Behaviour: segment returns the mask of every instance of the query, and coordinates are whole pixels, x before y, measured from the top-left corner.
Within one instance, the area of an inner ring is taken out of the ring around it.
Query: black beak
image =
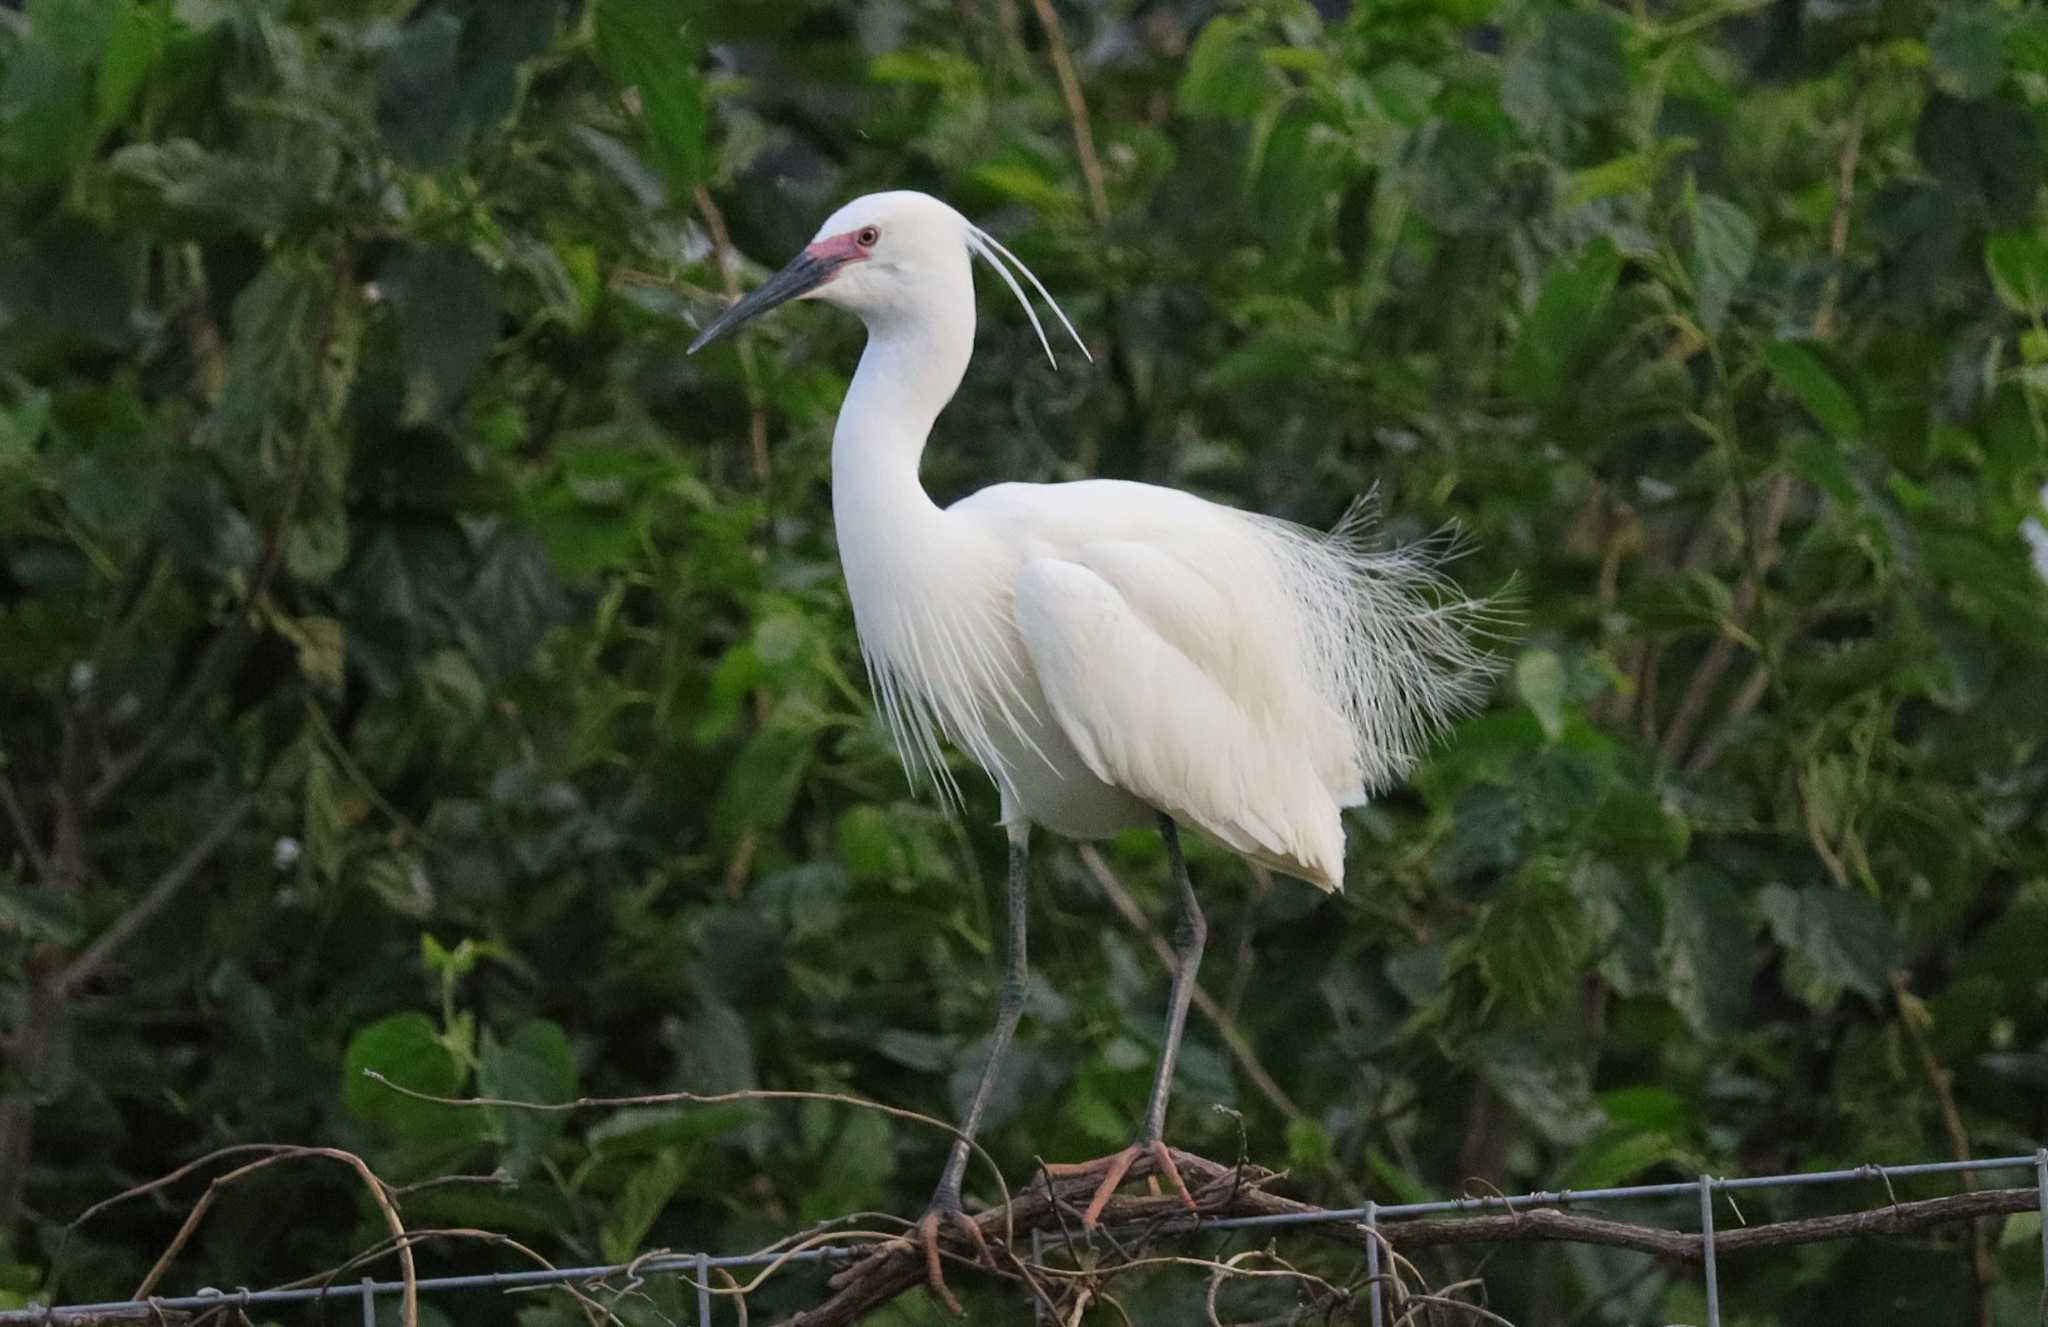
[[[834,275],[844,260],[834,257],[815,255],[808,249],[798,255],[772,278],[735,303],[703,329],[687,349],[692,354],[746,322],[818,287]]]

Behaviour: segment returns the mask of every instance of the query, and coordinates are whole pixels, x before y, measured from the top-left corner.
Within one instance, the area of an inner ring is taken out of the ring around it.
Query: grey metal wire
[[[2044,1310],[2048,1310],[2048,1146],[2027,1154],[1957,1161],[1862,1166],[1827,1171],[1717,1178],[1707,1174],[1693,1181],[1576,1190],[1538,1191],[1514,1196],[1488,1195],[1402,1204],[1369,1203],[1355,1208],[1194,1220],[1200,1230],[1220,1230],[1354,1222],[1373,1230],[1389,1219],[1549,1207],[1694,1195],[1699,1196],[1711,1327],[1719,1324],[1717,1273],[1713,1256],[1712,1195],[1720,1193],[1954,1173],[2024,1169],[2034,1171],[2043,1223]],[[415,1279],[418,1293],[568,1284],[601,1280],[630,1270],[637,1275],[689,1273],[699,1282],[700,1327],[709,1327],[711,1269],[833,1262],[854,1258],[865,1250],[844,1246],[826,1246],[799,1251],[722,1255],[690,1253],[647,1256],[630,1263]],[[230,1301],[246,1308],[362,1296],[365,1327],[375,1327],[374,1297],[403,1293],[407,1282],[365,1279],[358,1286],[332,1285],[224,1293],[215,1290],[191,1295],[58,1306],[37,1305],[0,1312],[0,1327],[50,1327],[92,1317],[157,1310],[205,1310]],[[1378,1239],[1368,1242],[1367,1268],[1376,1277],[1380,1265]],[[1371,1292],[1375,1324],[1380,1321],[1380,1281],[1373,1280]]]
[[[1370,1279],[1368,1295],[1371,1327],[1384,1327],[1384,1296],[1381,1278],[1382,1264],[1376,1205],[1368,1202],[1363,1222],[1369,1235],[1366,1253],[1368,1275]]]
[[[1044,1249],[1044,1233],[1041,1228],[1033,1227],[1031,1234],[1032,1253],[1034,1264],[1042,1264]],[[1046,1320],[1045,1302],[1041,1296],[1033,1294],[1033,1322],[1036,1327],[1042,1327]]]
[[[1698,1182],[1702,1248],[1702,1258],[1707,1305],[1708,1327],[1721,1327],[1713,1206],[1713,1178],[1703,1173]]]
[[[2043,1271],[2043,1286],[2040,1304],[2041,1327],[2048,1327],[2048,1147],[2037,1149],[2035,1156],[2035,1168],[2037,1180],[2038,1205],[2041,1222],[2040,1234]]]

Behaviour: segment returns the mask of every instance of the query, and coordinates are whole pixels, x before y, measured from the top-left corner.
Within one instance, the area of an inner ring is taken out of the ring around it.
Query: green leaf
[[[1764,358],[1780,384],[1797,396],[1819,423],[1834,437],[1845,442],[1861,438],[1864,426],[1862,410],[1855,396],[1828,362],[1835,357],[1816,342],[1778,341],[1764,348]]]
[[[1476,935],[1476,950],[1482,975],[1511,1010],[1526,1015],[1542,1014],[1556,1007],[1576,989],[1591,948],[1591,929],[1583,907],[1555,863],[1539,862],[1518,873],[1481,916]]]
[[[2006,73],[2004,46],[2007,15],[1987,4],[1957,4],[1941,14],[1928,34],[1927,45],[1936,87],[1953,96],[1969,99],[1985,97],[1997,91]]]
[[[1469,125],[1453,121],[1434,121],[1418,132],[1413,165],[1418,174],[1416,206],[1423,217],[1442,230],[1454,234],[1499,232],[1512,220],[1507,210],[1509,201],[1502,177],[1506,149],[1499,138]]]
[[[584,1138],[593,1150],[610,1159],[639,1157],[671,1147],[713,1140],[742,1126],[754,1118],[755,1112],[743,1104],[706,1107],[678,1105],[625,1108],[588,1130]]]
[[[1672,813],[1655,792],[1637,785],[1612,789],[1597,805],[1587,826],[1589,840],[1612,860],[1646,870],[1684,857],[1690,838],[1690,828],[1684,817]]]
[[[713,818],[721,842],[731,845],[747,832],[780,825],[790,813],[817,741],[817,717],[800,706],[786,705],[777,710],[773,718],[747,741],[721,788]]]
[[[1555,1181],[1558,1187],[1580,1190],[1618,1185],[1633,1179],[1654,1167],[1677,1160],[1683,1153],[1674,1137],[1663,1130],[1623,1126],[1611,1126],[1601,1130],[1571,1158]]]
[[[882,1031],[875,1041],[876,1052],[896,1063],[922,1073],[938,1073],[955,1062],[958,1048],[955,1039],[896,1028],[889,1028]]]
[[[37,0],[31,13],[26,40],[7,43],[5,67],[0,82],[0,165],[23,180],[38,181],[61,174],[89,153],[94,140],[88,95],[92,88],[94,70],[112,34],[122,7],[95,0]]]
[[[297,224],[317,207],[318,199],[290,162],[213,152],[191,139],[129,144],[115,152],[109,164],[118,182],[126,187],[118,194],[124,207],[155,232],[177,238],[209,238],[229,228],[264,239]]]
[[[2032,318],[2039,318],[2048,312],[2048,242],[2037,229],[1993,234],[1985,242],[1985,264],[1999,297],[2010,309]]]
[[[2020,228],[2035,220],[2035,201],[2045,175],[2040,130],[2029,106],[1998,98],[1967,101],[1938,94],[1928,99],[1916,128],[1915,149],[1922,162],[1946,187],[1948,205],[1981,209],[1995,227]]]
[[[314,742],[309,748],[302,800],[301,830],[304,847],[301,869],[329,883],[340,877],[350,827],[361,814],[359,806],[351,806],[345,777],[325,747]]]
[[[1335,1156],[1334,1139],[1326,1128],[1315,1120],[1299,1117],[1289,1121],[1285,1129],[1284,1136],[1288,1168],[1295,1171],[1320,1169],[1330,1166]]]
[[[1483,1035],[1471,1046],[1471,1056],[1485,1082],[1554,1145],[1575,1146],[1590,1137],[1606,1120],[1592,1096],[1584,1058],[1539,1032],[1506,1028]]]
[[[888,815],[878,806],[862,805],[849,808],[837,820],[834,835],[840,859],[850,877],[857,881],[889,878],[897,872],[902,854],[897,835]]]
[[[977,166],[970,177],[975,185],[1041,213],[1057,216],[1074,212],[1077,207],[1077,196],[1068,183],[1050,174],[1036,162],[1018,154],[1009,155]]]
[[[1809,1005],[1822,1010],[1831,1009],[1846,989],[1875,1001],[1882,997],[1898,952],[1897,936],[1882,907],[1867,894],[1851,889],[1817,886],[1797,890],[1772,884],[1759,895],[1759,904],[1774,936],[1794,960],[1787,967],[1788,982]]]
[[[577,1088],[577,1069],[567,1035],[559,1025],[546,1019],[532,1019],[519,1026],[510,1038],[502,1042],[487,1031],[483,1039],[478,1074],[479,1094],[518,1101],[554,1104],[574,1099]],[[566,1114],[494,1108],[489,1113],[500,1144],[502,1163],[514,1176],[529,1176],[538,1170],[548,1146],[559,1136],[567,1122]]]
[[[489,355],[498,333],[499,308],[496,278],[487,265],[466,249],[437,248],[404,251],[387,264],[379,277],[379,287],[394,309],[398,320],[405,371],[405,397],[401,422],[412,424],[441,421],[456,404]]]
[[[543,546],[531,532],[509,525],[491,537],[481,553],[476,576],[463,605],[475,632],[478,661],[501,681],[526,670],[546,634],[569,615],[569,601]]]
[[[1431,866],[1440,880],[1453,881],[1511,867],[1518,858],[1523,823],[1520,807],[1503,788],[1480,783],[1462,790],[1454,803],[1451,831],[1440,844]]]
[[[1699,1035],[1710,1037],[1732,1031],[1747,1013],[1754,966],[1752,932],[1740,897],[1727,878],[1707,867],[1688,865],[1672,881],[1666,915],[1664,962],[1670,1000]]]
[[[1553,650],[1535,650],[1525,653],[1517,662],[1513,676],[1515,692],[1536,716],[1547,738],[1553,742],[1562,735],[1566,719],[1567,679],[1563,662]]]
[[[595,10],[595,33],[599,58],[618,85],[637,89],[641,117],[655,160],[674,189],[686,193],[708,177],[704,90],[696,69],[700,54],[698,44],[685,28],[673,0],[598,0]]]
[[[681,1081],[686,1089],[703,1095],[748,1090],[756,1086],[753,1047],[744,1021],[733,1007],[719,1000],[708,1000],[687,1022],[682,1032]]]
[[[352,1115],[403,1130],[460,1110],[408,1097],[368,1077],[365,1071],[372,1069],[397,1086],[433,1096],[452,1096],[462,1087],[467,1073],[425,1014],[413,1010],[387,1017],[356,1032],[346,1049],[342,1070],[342,1101]]]
[[[60,893],[44,888],[10,886],[0,886],[0,933],[10,931],[27,941],[74,945],[85,937],[85,923],[83,909],[75,895]]]
[[[678,1150],[668,1147],[635,1166],[603,1222],[600,1232],[600,1249],[606,1262],[625,1263],[641,1253],[643,1241],[664,1209],[680,1189],[688,1170]]]
[[[802,1199],[801,1219],[808,1224],[849,1211],[875,1207],[883,1198],[886,1183],[895,1170],[892,1121],[879,1113],[866,1110],[851,1110],[818,1164]]]
[[[1506,378],[1513,389],[1542,399],[1554,395],[1565,385],[1568,371],[1598,325],[1599,319],[1612,296],[1621,267],[1621,257],[1611,241],[1604,236],[1594,240],[1575,263],[1560,263],[1547,277],[1536,302],[1521,326]]]
[[[346,513],[339,506],[314,513],[292,524],[286,538],[286,565],[293,578],[305,582],[324,582],[344,567],[348,557],[350,532]]]
[[[311,616],[293,619],[281,616],[272,618],[272,627],[295,647],[300,672],[316,690],[338,697],[343,689],[345,660],[345,628],[340,620],[326,616]]]
[[[137,91],[162,56],[169,36],[171,17],[168,9],[148,4],[127,3],[116,7],[118,11],[109,33],[96,78],[94,133],[102,135],[124,120]]]
[[[210,435],[215,445],[234,453],[252,456],[276,410],[299,399],[304,390],[305,354],[302,346],[321,291],[307,274],[280,260],[265,268],[236,298],[233,308],[233,344],[229,353],[227,381],[211,422]]]
[[[1512,43],[1502,76],[1500,96],[1502,107],[1532,137],[1557,137],[1577,122],[1619,107],[1625,102],[1628,85],[1620,22],[1604,11],[1560,8],[1539,10],[1540,17]]]
[[[385,138],[400,159],[418,167],[437,168],[456,163],[480,135],[496,126],[513,108],[518,94],[520,65],[547,49],[558,23],[559,0],[444,0],[416,16],[386,50],[379,72],[377,119]]]
[[[1786,443],[1785,457],[1795,472],[1839,503],[1854,505],[1858,499],[1858,485],[1848,466],[1843,446],[1814,434],[1802,431]]]
[[[1615,1124],[1632,1128],[1676,1131],[1685,1128],[1690,1117],[1685,1101],[1670,1088],[1648,1084],[1610,1090],[1600,1094],[1599,1105]]]
[[[10,408],[0,407],[0,476],[11,470],[22,470],[28,467],[49,421],[51,397],[47,388],[33,392]]]
[[[1259,44],[1249,22],[1227,14],[1217,14],[1204,24],[1189,54],[1176,92],[1176,103],[1182,114],[1233,119],[1251,119],[1262,109],[1275,77],[1259,57]]]
[[[1710,333],[1719,331],[1734,295],[1754,266],[1758,241],[1758,230],[1749,215],[1734,203],[1717,196],[1690,191],[1688,214],[1691,225],[1691,248],[1687,267],[1693,283],[1700,326]]]
[[[756,883],[751,899],[760,914],[778,923],[789,940],[798,942],[829,937],[837,930],[846,910],[850,877],[830,861],[807,862],[767,873]]]

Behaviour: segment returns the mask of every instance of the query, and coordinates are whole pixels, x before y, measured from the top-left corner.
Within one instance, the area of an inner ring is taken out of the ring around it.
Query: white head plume
[[[1092,355],[1057,302],[1036,275],[1008,249],[986,232],[969,222],[966,226],[966,241],[970,250],[985,260],[1000,276],[1023,307],[1054,369],[1059,367],[1044,329],[1031,302],[1003,260],[1015,265],[1052,310],[1076,346],[1091,364]]]

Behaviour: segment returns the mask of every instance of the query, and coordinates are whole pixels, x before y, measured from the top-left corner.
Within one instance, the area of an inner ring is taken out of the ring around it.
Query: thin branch
[[[1369,1228],[1350,1216],[1303,1220],[1300,1231],[1360,1249],[1378,1240],[1383,1252],[1407,1252],[1455,1245],[1528,1242],[1570,1243],[1629,1249],[1688,1265],[1702,1261],[1701,1236],[1548,1209],[1535,1209],[1507,1215],[1387,1222]],[[1748,1227],[1716,1234],[1717,1258],[1759,1249],[1789,1247],[1854,1236],[1907,1234],[1957,1221],[2034,1210],[2040,1199],[2028,1186],[1889,1205],[1876,1209]],[[1279,1215],[1313,1218],[1326,1210],[1264,1191],[1273,1175],[1228,1167],[1175,1149],[1173,1161],[1194,1186],[1200,1216],[1190,1218],[1176,1197],[1119,1195],[1106,1206],[1098,1239],[1110,1228],[1140,1228],[1151,1238],[1173,1238],[1200,1231],[1202,1218]],[[921,1255],[905,1244],[891,1243],[833,1279],[835,1294],[826,1302],[789,1319],[783,1327],[848,1327],[926,1280]],[[1057,1202],[1071,1200],[1089,1187],[1089,1177],[1075,1177],[1050,1190],[1038,1183],[1019,1193],[1006,1210],[987,1211],[973,1218],[992,1245],[1006,1225],[1019,1232],[1041,1231],[1058,1239]],[[949,1235],[950,1251],[966,1263],[964,1236]],[[1118,1266],[1104,1259],[1091,1270],[1098,1275],[1112,1274]],[[1046,1274],[1072,1277],[1068,1269],[1036,1268]],[[1144,1157],[1133,1174],[1150,1166]]]
[[[0,761],[0,807],[4,809],[18,836],[23,851],[38,879],[48,875],[48,860],[36,838],[22,802],[19,798],[3,761]]]
[[[1970,1142],[1953,1090],[1953,1074],[1941,1065],[1924,1028],[1932,1020],[1924,1004],[1911,993],[1904,971],[1895,970],[1889,975],[1899,1014],[1899,1021],[1913,1046],[1923,1072],[1935,1094],[1953,1159],[1967,1161],[1970,1156]],[[1991,1252],[1988,1228],[1981,1222],[1971,1222],[1972,1274],[1977,1294],[1976,1314],[1979,1327],[1989,1327],[1992,1320],[1991,1294],[1998,1273]],[[1966,1190],[1975,1188],[1975,1180],[1967,1171],[1959,1176]]]
[[[1842,285],[1841,264],[1846,251],[1855,195],[1855,179],[1865,127],[1864,99],[1860,87],[1852,108],[1848,133],[1839,155],[1834,205],[1831,217],[1829,248],[1831,263],[1812,325],[1812,334],[1819,339],[1831,339],[1835,329],[1835,316]],[[1859,84],[1865,67],[1859,65]]]
[[[749,413],[748,426],[750,457],[755,481],[765,494],[771,474],[771,459],[768,445],[765,407],[761,400],[751,338],[743,333],[736,339]],[[707,187],[700,184],[693,191],[693,201],[711,237],[715,262],[728,300],[736,303],[741,296],[730,235],[722,213]]]
[[[590,1109],[636,1107],[658,1105],[712,1105],[762,1101],[818,1101],[864,1109],[933,1128],[965,1143],[996,1179],[1006,1208],[1013,1200],[999,1166],[981,1146],[954,1125],[933,1116],[844,1093],[805,1090],[751,1089],[704,1095],[685,1091],[613,1097],[584,1097],[565,1102],[550,1103],[481,1096],[458,1098],[425,1093],[396,1083],[374,1069],[365,1068],[364,1076],[392,1091],[410,1098],[450,1107],[522,1110],[537,1113],[570,1113]]]
[[[1733,739],[1740,725],[1761,701],[1769,686],[1772,671],[1768,659],[1759,659],[1732,700],[1720,723],[1704,737],[1687,763],[1687,768],[1695,772],[1707,769],[1715,764]]]
[[[558,1271],[552,1262],[519,1240],[501,1233],[473,1228],[450,1227],[413,1230],[388,1238],[324,1272],[279,1285],[277,1289],[330,1288],[345,1273],[367,1265],[390,1253],[403,1251],[438,1240],[470,1241],[491,1246],[509,1248],[548,1272]],[[576,1285],[564,1282],[530,1288],[542,1290],[561,1289],[578,1303],[591,1327],[607,1322],[624,1327],[622,1320]],[[386,1187],[395,1197],[403,1191]]]
[[[68,993],[88,980],[187,884],[218,848],[235,831],[260,798],[260,792],[251,791],[238,797],[221,817],[138,900],[60,972],[55,983],[58,993]]]
[[[1419,1300],[1469,1312],[1473,1305],[1448,1298],[1469,1283],[1441,1287],[1428,1300],[1400,1280],[1415,1251],[1463,1244],[1570,1243],[1635,1250],[1676,1264],[1698,1264],[1703,1253],[1701,1236],[1542,1208],[1495,1215],[1362,1224],[1355,1210],[1332,1211],[1272,1194],[1266,1187],[1283,1177],[1254,1167],[1229,1166],[1176,1149],[1172,1161],[1191,1182],[1199,1213],[1190,1216],[1177,1196],[1124,1194],[1109,1200],[1101,1229],[1078,1239],[1064,1226],[1062,1208],[1080,1200],[1097,1182],[1092,1174],[1033,1184],[971,1220],[998,1265],[976,1259],[968,1235],[948,1227],[941,1237],[946,1260],[1028,1285],[1073,1286],[1075,1307],[1088,1300],[1110,1302],[1105,1284],[1116,1275],[1142,1267],[1185,1266],[1238,1275],[1300,1279],[1327,1289],[1331,1306],[1355,1298],[1357,1289],[1301,1276],[1270,1250],[1217,1259],[1147,1252],[1155,1242],[1202,1233],[1206,1221],[1228,1217],[1289,1217],[1288,1230],[1383,1254],[1397,1312]],[[396,1251],[404,1268],[407,1324],[416,1323],[418,1286],[411,1247],[429,1239],[455,1237],[504,1244],[540,1262],[530,1250],[495,1233],[465,1230],[407,1232],[400,1221],[394,1191],[352,1153],[333,1148],[249,1145],[223,1149],[87,1210],[73,1228],[110,1204],[160,1190],[214,1160],[255,1152],[263,1155],[214,1179],[133,1297],[146,1299],[224,1189],[247,1176],[285,1161],[318,1157],[347,1164],[363,1179],[391,1237],[338,1268],[292,1285],[323,1284],[365,1260]],[[881,1231],[847,1230],[828,1222],[799,1239],[778,1241],[779,1258],[744,1283],[726,1276],[709,1291],[740,1304],[799,1253],[820,1244],[872,1239],[875,1251],[833,1277],[829,1300],[790,1319],[786,1327],[847,1327],[926,1281],[923,1254],[914,1242]],[[1714,1246],[1718,1257],[1859,1236],[1908,1234],[1949,1223],[2034,1210],[2040,1198],[2032,1185],[1887,1205],[1875,1209],[1747,1227],[1718,1234]],[[406,1093],[443,1103],[568,1111],[585,1104],[654,1104],[646,1097],[547,1105],[486,1099],[449,1099]],[[1018,1255],[1038,1233],[1050,1247],[1086,1252],[1079,1265],[1053,1266]],[[639,1283],[641,1261],[665,1255],[657,1249],[619,1271],[626,1285],[592,1287],[616,1295],[631,1294]],[[724,1094],[724,1100],[758,1096],[846,1101],[836,1093]],[[1131,1171],[1138,1178],[1157,1164],[1148,1152]],[[1276,1263],[1272,1270],[1240,1266],[1251,1255]],[[699,1284],[681,1268],[669,1267],[689,1285]],[[593,1301],[572,1289],[588,1313]]]
[[[1110,213],[1103,172],[1094,142],[1088,109],[1068,51],[1061,22],[1050,0],[1033,0],[1033,7],[1046,38],[1049,53],[1071,124],[1077,155],[1086,186],[1091,215],[1098,226],[1107,225]]]
[[[196,714],[252,628],[252,616],[286,561],[289,531],[313,468],[313,457],[322,431],[331,425],[318,424],[309,410],[304,436],[294,451],[280,500],[256,563],[231,617],[206,647],[182,688],[165,708],[159,721],[133,746],[110,759],[84,795],[84,807],[88,812],[101,806],[135,774],[152,762]],[[352,288],[353,250],[344,246],[330,267],[335,289],[323,303],[323,315],[310,347],[311,379],[306,400],[317,404],[325,393],[330,352],[343,307],[355,298]]]
[[[1830,269],[1811,326],[1811,334],[1818,340],[1832,339],[1842,282],[1841,273],[1854,208],[1856,175],[1865,128],[1864,98],[1859,71],[1859,85],[1852,107],[1848,130],[1837,158],[1837,175],[1829,238]],[[1794,477],[1782,472],[1773,478],[1764,523],[1756,544],[1756,555],[1736,594],[1731,626],[1743,628],[1759,597],[1760,581],[1776,557],[1778,532],[1794,490]],[[1665,759],[1675,762],[1681,758],[1693,724],[1734,657],[1735,642],[1731,633],[1724,633],[1714,641],[1687,691],[1664,741]],[[1695,771],[1706,768],[1728,743],[1732,731],[1753,709],[1768,688],[1768,660],[1764,661],[1762,682],[1754,675],[1732,701],[1714,730],[1705,736],[1685,766]]]
[[[294,1147],[246,1164],[212,1180],[171,1241],[130,1297],[139,1301],[148,1298],[165,1271],[184,1248],[223,1189],[253,1173],[284,1161],[313,1157],[337,1161],[352,1168],[364,1182],[397,1246],[404,1286],[401,1317],[406,1327],[418,1327],[419,1316],[416,1266],[406,1232],[387,1187],[356,1154],[341,1149],[321,1147]]]
[[[1663,755],[1668,762],[1679,762],[1712,693],[1734,658],[1738,643],[1761,596],[1762,577],[1776,561],[1779,533],[1796,489],[1793,476],[1786,471],[1773,475],[1762,524],[1757,535],[1755,560],[1735,590],[1728,623],[1712,643],[1694,675],[1663,737]]]

